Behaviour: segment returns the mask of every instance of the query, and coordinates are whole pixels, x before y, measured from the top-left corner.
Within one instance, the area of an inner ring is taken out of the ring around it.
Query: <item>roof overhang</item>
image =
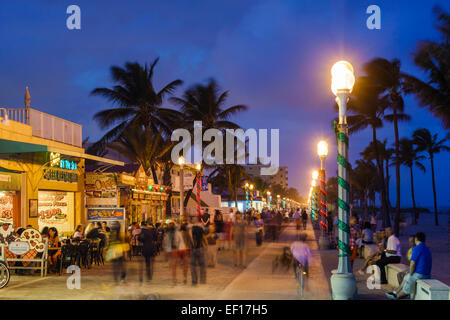
[[[18,141],[14,141],[10,140],[0,139],[0,154],[10,154],[25,153],[44,152],[48,152],[59,153],[68,156],[86,159],[97,161],[114,165],[124,166],[124,162],[109,159],[88,154],[80,152],[68,150],[60,148],[44,145],[28,143]]]

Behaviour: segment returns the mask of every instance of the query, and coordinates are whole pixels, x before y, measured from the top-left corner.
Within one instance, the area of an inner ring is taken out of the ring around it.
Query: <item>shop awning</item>
[[[27,143],[24,142],[0,139],[0,154],[8,154],[25,153],[44,152],[48,152],[59,153],[63,155],[87,159],[115,165],[124,166],[123,162],[100,157],[79,152],[67,150],[50,146],[37,144]]]

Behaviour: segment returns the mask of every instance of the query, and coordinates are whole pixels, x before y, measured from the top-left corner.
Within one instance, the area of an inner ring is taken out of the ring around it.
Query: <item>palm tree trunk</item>
[[[156,169],[154,165],[151,165],[150,170],[151,168],[151,173],[155,184],[159,184],[158,182],[158,178],[156,173]]]
[[[396,209],[394,225],[394,232],[398,237],[399,233],[400,211],[400,174],[399,151],[399,137],[398,128],[397,111],[395,105],[394,106],[393,111],[394,119],[395,141],[396,164],[396,196],[397,194],[396,203]]]
[[[366,221],[368,216],[368,211],[367,196],[367,191],[364,191],[364,221]]]
[[[387,204],[386,187],[383,171],[382,164],[380,158],[378,147],[376,132],[376,128],[372,127],[373,140],[377,166],[378,168],[378,173],[380,177],[382,182],[382,186],[381,190],[382,194],[382,202],[381,207],[383,208],[382,212],[383,218],[383,228],[391,226],[390,222],[390,218],[389,209]]]
[[[386,186],[387,202],[387,206],[389,209],[389,211],[391,207],[392,208],[390,201],[390,185],[389,168],[389,159],[386,159],[386,169],[385,167],[386,173]]]
[[[430,154],[431,167],[432,171],[432,176],[433,194],[434,201],[435,219],[435,225],[438,226],[438,215],[437,208],[436,191],[435,181],[434,172],[434,167],[433,156],[434,155]]]
[[[413,207],[413,218],[414,224],[417,224],[417,220],[416,205],[414,191],[414,187],[413,172],[413,168],[414,167],[410,166],[411,185],[411,191]]]

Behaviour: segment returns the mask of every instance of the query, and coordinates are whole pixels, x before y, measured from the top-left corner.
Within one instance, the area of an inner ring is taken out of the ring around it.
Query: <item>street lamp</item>
[[[184,176],[184,172],[183,168],[185,163],[185,160],[183,156],[180,156],[178,159],[178,163],[180,167],[180,217],[184,217]]]
[[[317,180],[319,176],[319,172],[318,170],[314,170],[312,173],[312,177],[313,181]]]
[[[251,194],[250,200],[251,198],[251,209],[253,209],[253,193],[254,185],[252,184],[250,184],[249,188],[251,192],[250,196]]]
[[[280,201],[280,196],[278,193],[277,198],[277,208],[279,211],[280,207],[280,203],[281,199]]]
[[[267,195],[268,205],[268,209],[270,209],[271,199],[271,192],[269,191],[267,191]]]
[[[331,70],[332,80],[331,89],[336,97],[336,101],[339,107],[339,122],[336,127],[336,131],[338,148],[338,200],[338,235],[339,261],[337,270],[333,270],[331,278],[332,295],[334,300],[346,300],[356,298],[357,294],[356,280],[351,267],[350,258],[351,253],[349,243],[350,235],[349,212],[349,186],[348,171],[349,167],[348,158],[348,128],[346,116],[347,101],[355,83],[354,71],[352,65],[346,61],[339,61],[333,65]]]
[[[326,189],[325,185],[326,177],[324,163],[326,158],[328,154],[328,147],[327,142],[322,140],[318,143],[317,150],[318,155],[321,163],[321,166],[319,171],[320,185],[320,213],[322,218],[320,223],[322,227],[322,233],[319,239],[319,247],[322,249],[326,249],[330,246],[326,236],[326,232],[328,227],[327,222],[327,216],[326,193]]]
[[[197,171],[197,175],[196,192],[196,200],[197,212],[197,216],[200,217],[201,213],[200,206],[201,200],[200,202],[201,184],[201,167],[202,167],[200,163],[197,163],[195,167]]]

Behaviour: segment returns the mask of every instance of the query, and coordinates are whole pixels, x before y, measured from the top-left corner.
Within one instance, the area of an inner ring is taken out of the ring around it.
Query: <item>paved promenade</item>
[[[287,272],[278,271],[272,274],[272,260],[281,253],[284,246],[289,246],[295,237],[296,231],[294,225],[286,225],[278,242],[264,242],[262,247],[256,247],[253,228],[250,228],[248,258],[248,268],[233,267],[232,250],[219,251],[217,267],[207,269],[207,283],[193,288],[190,284],[190,273],[187,285],[180,283],[182,278],[179,270],[178,276],[179,284],[173,287],[170,270],[163,254],[156,257],[154,277],[152,281],[141,285],[138,281],[138,269],[141,259],[134,257],[132,261],[127,263],[127,282],[116,286],[112,279],[112,266],[108,263],[103,266],[94,266],[91,270],[81,269],[81,289],[68,289],[66,284],[69,274],[51,275],[45,278],[41,278],[37,275],[31,276],[21,276],[13,275],[8,287],[0,290],[0,299],[85,299],[89,300],[110,299],[178,299],[201,300],[228,299],[274,299],[295,300],[299,298],[296,292],[296,284],[292,269]],[[329,286],[321,265],[320,254],[314,250],[311,268],[311,278],[303,299],[329,299]],[[317,249],[317,244],[313,237],[313,231],[308,224],[309,244],[313,250]]]

